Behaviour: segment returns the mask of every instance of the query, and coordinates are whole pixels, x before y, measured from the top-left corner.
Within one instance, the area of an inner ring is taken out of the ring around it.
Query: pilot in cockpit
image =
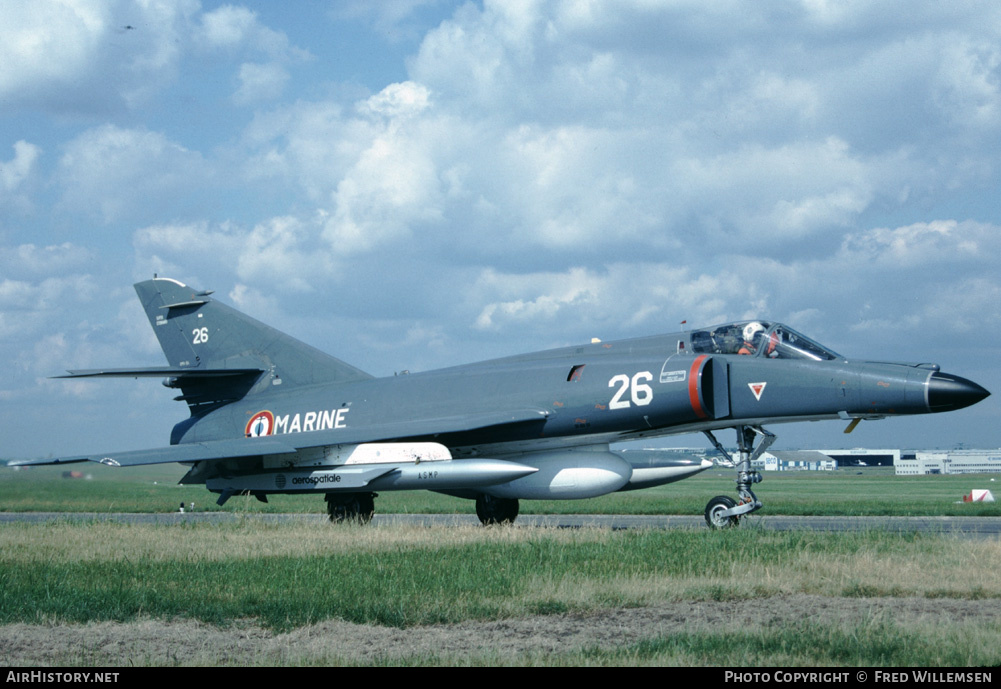
[[[751,355],[755,354],[760,343],[760,339],[765,330],[764,326],[758,322],[751,322],[744,326],[743,331],[743,343],[737,353],[741,355]]]

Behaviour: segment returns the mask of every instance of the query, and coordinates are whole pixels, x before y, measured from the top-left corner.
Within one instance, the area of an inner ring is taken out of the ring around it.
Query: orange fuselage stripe
[[[703,419],[708,418],[708,414],[703,407],[700,400],[699,391],[699,374],[702,364],[709,357],[706,355],[701,355],[695,359],[690,369],[688,379],[688,389],[691,405],[697,417]]]

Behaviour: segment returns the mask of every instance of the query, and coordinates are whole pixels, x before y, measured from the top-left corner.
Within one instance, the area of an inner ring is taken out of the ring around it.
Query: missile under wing
[[[424,489],[475,500],[478,517],[485,523],[513,521],[521,499],[577,499],[677,482],[712,466],[712,462],[654,458],[632,459],[610,450],[611,443],[683,433],[703,432],[737,474],[737,496],[717,496],[706,507],[706,520],[713,527],[728,526],[762,506],[750,487],[761,479],[750,465],[775,439],[763,424],[839,418],[848,421],[956,410],[975,403],[990,393],[972,381],[939,371],[939,366],[849,360],[781,323],[744,321],[664,335],[568,347],[427,372],[378,378],[276,330],[176,280],[156,278],[134,285],[168,362],[166,366],[70,371],[66,377],[158,377],[186,403],[190,415],[173,428],[169,447],[20,462],[34,464],[92,461],[116,467],[177,461],[191,467],[181,482],[203,484],[224,502],[233,494],[251,494],[264,501],[273,493],[322,493],[332,520],[369,520],[377,491]],[[738,454],[732,457],[713,434],[726,427],[736,430]]]

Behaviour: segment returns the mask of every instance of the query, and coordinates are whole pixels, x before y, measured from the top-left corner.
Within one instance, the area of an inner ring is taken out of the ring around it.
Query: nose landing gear
[[[736,430],[739,450],[739,459],[735,460],[723,447],[710,430],[703,432],[725,459],[716,461],[721,465],[737,469],[737,501],[724,495],[714,497],[707,505],[705,512],[705,519],[708,526],[715,529],[737,526],[741,517],[761,508],[762,504],[752,491],[750,485],[761,482],[762,478],[758,472],[751,470],[751,462],[759,457],[777,439],[774,435],[759,426],[736,426]],[[758,446],[754,448],[755,436],[762,436]]]

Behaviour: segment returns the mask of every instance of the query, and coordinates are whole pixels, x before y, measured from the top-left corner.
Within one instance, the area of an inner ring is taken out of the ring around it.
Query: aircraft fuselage
[[[270,415],[259,429],[265,435],[324,434],[327,443],[358,443],[391,418],[396,425],[414,423],[415,432],[400,434],[410,440],[435,440],[448,446],[456,457],[529,452],[558,446],[587,445],[750,424],[836,418],[878,418],[900,414],[930,413],[938,381],[938,366],[832,360],[826,361],[692,353],[685,332],[668,335],[571,347],[428,372],[380,378],[345,384],[301,387],[285,392],[276,384],[265,394],[249,397],[178,425],[173,442],[200,442],[257,434],[249,422],[262,412]],[[522,410],[532,417],[504,425],[491,416],[497,409]],[[484,418],[482,427],[450,430],[447,419]],[[436,424],[436,432],[420,432],[423,421]]]

